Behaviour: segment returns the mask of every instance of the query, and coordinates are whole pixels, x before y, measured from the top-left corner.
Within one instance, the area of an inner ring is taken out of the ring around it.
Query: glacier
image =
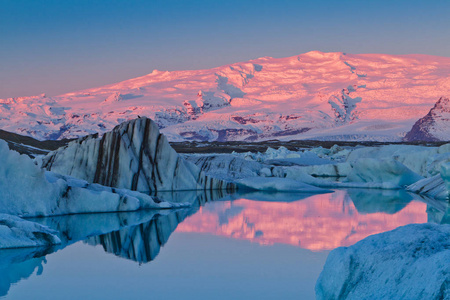
[[[338,52],[328,53],[313,51],[285,58],[264,57],[205,70],[164,71],[154,70],[146,75],[121,82],[56,96],[41,95],[0,99],[0,127],[5,130],[34,137],[38,139],[54,139],[77,138],[98,132],[102,134],[111,130],[120,123],[142,116],[152,118],[170,141],[234,141],[291,140],[296,139],[374,141],[396,141],[420,139],[427,133],[435,139],[449,140],[448,106],[450,59],[446,57],[419,55],[356,54]],[[420,119],[418,126],[413,125]]]
[[[330,252],[323,270],[318,279],[315,287],[317,299],[448,299],[450,295],[450,287],[448,279],[450,272],[450,267],[447,263],[450,259],[450,242],[448,238],[450,234],[450,225],[422,224],[410,224],[391,231],[370,236],[350,247],[340,247]]]

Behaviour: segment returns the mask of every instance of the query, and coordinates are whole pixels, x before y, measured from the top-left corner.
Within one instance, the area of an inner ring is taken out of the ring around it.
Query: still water
[[[194,205],[188,209],[78,215],[33,219],[62,233],[63,244],[50,249],[0,250],[0,299],[293,299],[314,299],[314,287],[329,252],[336,247],[351,245],[370,235],[391,230],[410,223],[446,222],[446,207],[440,203],[401,191],[350,189],[322,195],[286,194],[244,194],[212,199],[203,195],[182,195],[195,198]]]

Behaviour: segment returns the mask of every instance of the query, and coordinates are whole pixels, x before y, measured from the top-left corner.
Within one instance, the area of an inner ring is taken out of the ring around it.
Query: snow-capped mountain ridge
[[[417,121],[413,126],[410,132],[409,131],[405,137],[405,141],[413,141],[420,140],[429,141],[450,140],[450,130],[448,129],[450,124],[450,98],[441,97],[436,103],[433,108],[429,111],[427,115]]]
[[[0,99],[0,128],[40,139],[53,139],[72,138],[98,132],[102,134],[122,122],[141,116],[151,117],[171,141],[194,140],[222,140],[307,139],[354,139],[392,141],[400,141],[420,117],[426,114],[439,98],[450,93],[450,58],[421,55],[400,55],[325,53],[313,51],[301,55],[285,58],[273,58],[267,57],[204,70],[172,71],[154,71],[147,75],[113,84],[54,97],[41,96]]]

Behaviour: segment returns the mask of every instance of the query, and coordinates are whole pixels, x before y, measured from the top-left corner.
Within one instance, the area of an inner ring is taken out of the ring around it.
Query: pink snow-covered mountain
[[[105,86],[53,97],[40,96],[0,99],[0,129],[31,136],[40,139],[52,139],[73,138],[96,132],[104,133],[121,122],[141,116],[152,117],[170,141],[199,140],[287,140],[296,139],[401,141],[419,118],[427,114],[439,99],[450,95],[450,58],[422,55],[403,55],[327,53],[314,51],[292,57],[284,58],[265,57],[245,62],[203,70],[173,71],[154,71],[148,75]],[[431,130],[439,130],[438,138],[450,140],[449,123],[441,118]]]

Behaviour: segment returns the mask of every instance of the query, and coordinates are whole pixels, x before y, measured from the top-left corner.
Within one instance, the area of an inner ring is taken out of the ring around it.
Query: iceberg
[[[7,180],[0,180],[0,189],[2,196],[0,200],[0,213],[26,217],[60,215],[65,214],[122,211],[132,211],[144,208],[167,208],[183,206],[187,204],[173,204],[165,202],[156,203],[152,197],[141,193],[118,189],[114,189],[96,184],[90,184],[85,181],[45,171],[37,166],[28,156],[9,150],[7,143],[0,139],[0,177]]]
[[[231,181],[235,179],[239,179],[248,177],[263,176],[268,177],[273,176],[272,171],[273,167],[272,166],[255,161],[245,159],[239,156],[230,154],[199,155],[196,154],[192,155],[184,155],[185,159],[193,163],[209,176]]]
[[[450,199],[450,163],[442,163],[441,166],[441,172],[434,176],[420,180],[408,186],[406,190],[420,194],[422,194],[438,199]]]
[[[352,246],[338,248],[330,252],[323,270],[318,279],[315,287],[317,299],[450,299],[450,286],[449,281],[450,267],[448,263],[450,259],[450,225],[422,224],[411,224],[391,231],[370,236]]]
[[[362,159],[359,159],[353,162],[352,167],[352,171],[348,174],[347,179],[350,182],[357,182],[380,183],[382,188],[391,189],[400,188],[406,186],[423,179],[423,177],[412,171],[400,162],[393,159],[379,159],[366,158]]]
[[[207,176],[195,165],[183,159],[169,144],[165,136],[159,132],[158,125],[148,118],[143,117],[122,123],[99,138],[97,134],[87,136],[69,143],[66,147],[61,148],[49,153],[42,161],[42,167],[50,171],[111,187],[148,192],[184,190],[233,189],[232,184]]]
[[[287,178],[269,177],[268,178],[264,177],[252,177],[236,180],[237,188],[243,189],[264,191],[273,192],[294,192],[317,193],[330,193],[334,191],[324,189],[317,187],[298,181]]]

